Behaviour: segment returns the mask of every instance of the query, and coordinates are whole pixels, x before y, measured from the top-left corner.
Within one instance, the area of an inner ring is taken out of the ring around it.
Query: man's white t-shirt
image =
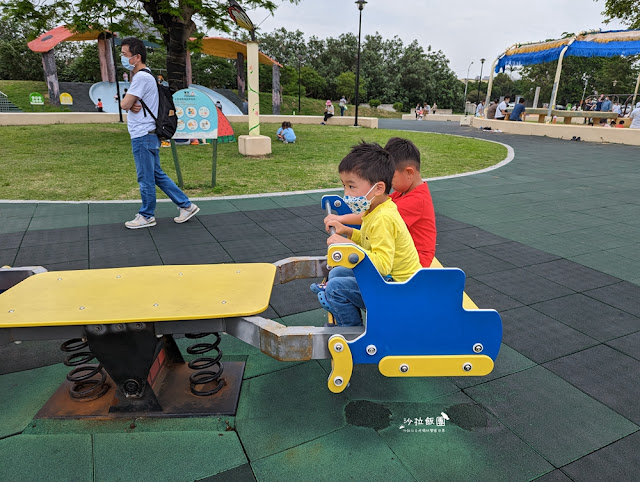
[[[506,110],[507,106],[505,101],[502,101],[498,106],[498,107],[495,114],[495,118],[503,118],[506,116],[501,112],[504,110]]]
[[[640,108],[635,108],[631,113],[629,116],[632,120],[630,127],[631,128],[640,129]]]
[[[142,71],[138,71],[133,77],[127,93],[136,96],[140,100],[144,101],[146,105],[157,118],[159,100],[158,93],[158,89],[155,77],[147,72]],[[155,121],[151,115],[143,108],[137,113],[129,111],[127,115],[127,124],[128,130],[132,139],[147,135],[151,131],[155,131],[156,125]]]

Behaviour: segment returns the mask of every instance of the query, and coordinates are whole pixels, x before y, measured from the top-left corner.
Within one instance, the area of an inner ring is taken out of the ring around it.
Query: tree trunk
[[[245,100],[246,80],[245,75],[244,56],[242,52],[238,52],[236,62],[237,80],[238,94],[239,98],[243,101]]]
[[[45,77],[45,81],[47,85],[50,105],[60,105],[59,99],[60,93],[54,52],[53,49],[42,54],[42,60]]]
[[[280,110],[282,98],[281,96],[280,81],[280,70],[278,65],[274,63],[272,66],[272,115],[280,115]]]
[[[141,0],[144,9],[153,19],[155,24],[164,26],[167,32],[162,34],[167,51],[167,80],[171,89],[175,91],[188,87],[186,55],[188,55],[187,42],[196,29],[195,23],[191,20],[194,10],[187,6],[181,5],[182,15],[180,18],[164,14],[158,12],[158,0]]]

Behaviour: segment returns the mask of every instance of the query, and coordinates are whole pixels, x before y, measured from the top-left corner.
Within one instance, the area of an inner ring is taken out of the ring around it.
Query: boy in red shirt
[[[407,226],[419,255],[421,267],[430,267],[435,255],[436,239],[437,235],[433,203],[427,183],[423,181],[420,172],[420,153],[414,143],[407,139],[393,137],[387,143],[385,148],[392,156],[395,166],[395,172],[392,182],[393,192],[390,196],[396,205],[401,216]],[[354,225],[362,223],[362,215],[349,214],[340,216],[334,215],[328,216],[324,221],[333,220]]]

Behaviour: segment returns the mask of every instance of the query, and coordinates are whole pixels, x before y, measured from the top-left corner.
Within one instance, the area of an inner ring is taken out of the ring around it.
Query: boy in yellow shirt
[[[328,238],[327,244],[344,243],[354,243],[363,248],[381,276],[403,283],[421,268],[419,257],[410,234],[394,203],[388,196],[395,171],[394,163],[389,153],[376,143],[362,143],[353,147],[351,151],[340,163],[339,171],[344,189],[344,200],[354,214],[363,214],[361,229],[351,228],[329,217],[325,221],[326,229],[335,228],[336,232]],[[341,267],[334,267],[331,271],[324,291],[315,284],[311,289],[317,293],[321,304],[332,313],[338,326],[356,326],[363,325],[360,310],[365,308],[361,293],[352,270]]]

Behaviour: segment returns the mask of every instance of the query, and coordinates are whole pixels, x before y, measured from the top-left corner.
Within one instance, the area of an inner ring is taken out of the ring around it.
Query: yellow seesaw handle
[[[341,335],[333,335],[329,340],[328,345],[332,358],[332,371],[328,379],[328,387],[331,392],[336,393],[341,393],[347,386],[351,378],[353,367],[352,355],[348,344],[345,338]]]

